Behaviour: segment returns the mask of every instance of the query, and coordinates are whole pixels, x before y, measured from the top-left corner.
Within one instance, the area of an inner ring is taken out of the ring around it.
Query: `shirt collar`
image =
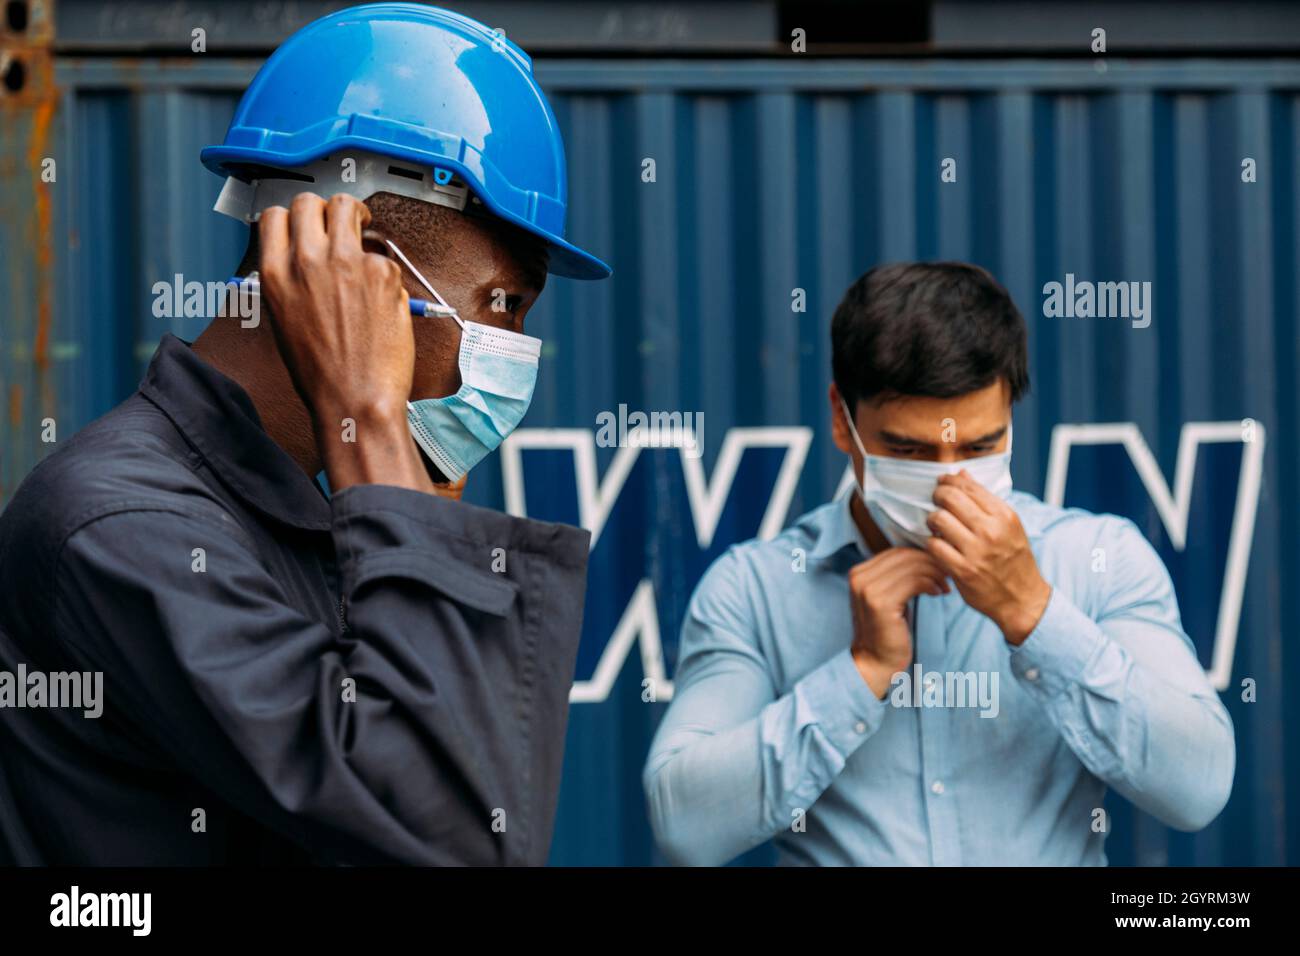
[[[308,530],[328,530],[331,526],[331,510],[322,490],[267,433],[246,390],[200,358],[187,342],[168,332],[163,337],[140,385],[140,392],[163,411],[216,474],[242,500],[268,516],[292,526]]]
[[[864,559],[871,554],[852,515],[851,508],[854,493],[852,489],[835,501],[828,511],[815,545],[809,556],[815,559],[829,558],[847,547],[856,546]]]

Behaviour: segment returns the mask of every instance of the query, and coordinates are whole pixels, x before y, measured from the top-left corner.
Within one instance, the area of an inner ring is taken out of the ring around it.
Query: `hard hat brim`
[[[598,258],[562,239],[546,238],[549,253],[548,272],[561,277],[583,280],[607,279],[612,273],[611,267]]]

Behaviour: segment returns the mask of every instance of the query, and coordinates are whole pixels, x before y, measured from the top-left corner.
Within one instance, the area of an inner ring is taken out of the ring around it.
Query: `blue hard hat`
[[[565,154],[555,116],[532,73],[531,58],[503,35],[472,19],[439,8],[410,3],[377,3],[346,9],[316,20],[289,37],[260,68],[240,102],[222,144],[201,150],[202,163],[217,174],[247,176],[247,167],[294,169],[346,148],[365,150],[434,169],[443,182],[448,175],[459,177],[491,213],[543,239],[550,249],[550,273],[581,279],[607,278],[610,266],[563,239],[567,199]]]

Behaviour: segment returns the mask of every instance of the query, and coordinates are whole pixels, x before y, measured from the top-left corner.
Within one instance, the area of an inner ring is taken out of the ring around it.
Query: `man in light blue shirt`
[[[653,742],[643,775],[652,824],[660,848],[674,863],[718,865],[772,838],[782,863],[837,865],[1105,865],[1106,786],[1174,828],[1193,832],[1214,820],[1229,798],[1236,756],[1232,725],[1184,633],[1170,577],[1151,546],[1129,519],[1049,506],[1010,487],[1011,405],[1028,389],[1026,326],[1005,290],[983,270],[956,262],[878,266],[851,286],[832,321],[832,434],[859,478],[854,493],[811,511],[773,540],[735,544],[708,569],[692,599],[683,629],[673,700]]]

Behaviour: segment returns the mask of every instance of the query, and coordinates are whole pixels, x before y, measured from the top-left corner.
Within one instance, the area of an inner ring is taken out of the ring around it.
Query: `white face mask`
[[[384,241],[440,306],[439,314],[450,316],[462,327],[458,361],[462,385],[454,395],[407,402],[409,430],[419,447],[449,482],[457,482],[513,432],[528,410],[536,384],[542,340],[511,331],[461,319],[455,309],[448,305],[420,272],[391,240]]]
[[[966,470],[975,481],[1004,501],[1013,489],[1009,466],[1012,446],[1011,425],[1008,425],[1007,449],[1003,452],[950,463],[919,461],[866,454],[846,402],[841,398],[840,403],[855,444],[863,458],[863,475],[857,486],[868,512],[892,545],[922,547],[931,534],[925,518],[938,507],[932,500],[939,476]]]

